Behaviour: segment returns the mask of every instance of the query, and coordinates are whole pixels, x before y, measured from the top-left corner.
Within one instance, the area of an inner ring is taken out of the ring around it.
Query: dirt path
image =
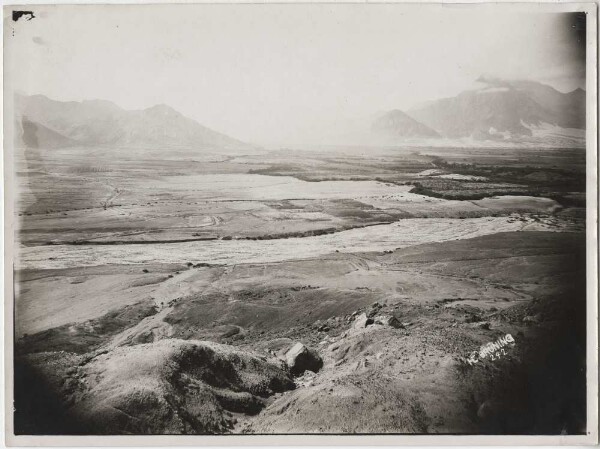
[[[173,307],[165,307],[156,314],[145,318],[136,325],[127,329],[113,337],[108,343],[100,348],[100,350],[111,350],[117,347],[134,342],[144,343],[145,342],[154,341],[165,338],[169,338],[172,334],[172,327],[163,319],[172,311]]]
[[[202,276],[203,271],[211,271],[215,269],[206,269],[200,270],[192,268],[163,281],[160,285],[152,294],[152,298],[158,310],[157,314],[145,318],[135,325],[114,336],[103,348],[112,349],[133,342],[148,342],[171,337],[173,333],[172,326],[164,320],[174,308],[175,304],[198,292],[205,290],[209,285],[215,281],[215,276]],[[221,278],[223,274],[220,269],[216,277]]]

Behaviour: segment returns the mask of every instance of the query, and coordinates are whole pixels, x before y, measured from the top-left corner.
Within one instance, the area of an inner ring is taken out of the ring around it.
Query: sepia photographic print
[[[596,3],[465,4],[353,3],[80,4],[4,6],[4,196],[5,404],[7,445],[132,444],[344,443],[395,444],[403,443],[597,444],[597,176]]]

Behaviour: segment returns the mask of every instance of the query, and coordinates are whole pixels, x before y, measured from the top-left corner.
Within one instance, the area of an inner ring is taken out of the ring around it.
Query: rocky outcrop
[[[82,430],[95,434],[152,433],[165,434],[178,433],[185,434],[229,432],[237,422],[232,413],[256,414],[264,407],[266,398],[274,394],[295,388],[294,382],[283,363],[226,345],[205,341],[167,339],[151,343],[120,347],[85,358],[65,378],[61,393],[65,404],[70,404],[69,411],[81,421]],[[26,362],[35,369],[44,369],[49,353],[28,355]]]
[[[297,376],[302,374],[307,370],[315,372],[319,371],[323,365],[323,361],[317,352],[308,348],[302,343],[298,342],[291,348],[287,352],[285,356],[287,364],[292,374]]]
[[[376,316],[374,319],[374,323],[395,328],[397,329],[402,328],[404,328],[403,324],[395,317],[392,315],[379,315],[381,316]]]
[[[352,326],[353,329],[362,329],[367,327],[368,325],[373,324],[374,320],[373,319],[368,317],[364,312],[356,317]]]

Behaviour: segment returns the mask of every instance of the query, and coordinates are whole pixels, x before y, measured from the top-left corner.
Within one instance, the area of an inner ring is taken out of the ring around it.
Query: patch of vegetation
[[[512,161],[482,164],[461,162],[449,162],[435,155],[432,159],[432,164],[438,169],[461,175],[484,177],[490,180],[477,182],[435,178],[425,178],[410,183],[415,186],[409,192],[427,196],[451,200],[479,200],[487,197],[507,195],[514,195],[552,198],[565,207],[585,207],[585,199],[570,194],[574,192],[585,192],[585,173],[575,168],[565,168],[554,166],[541,166],[519,163]]]
[[[448,191],[440,190],[424,186],[421,182],[415,182],[413,188],[408,192],[422,195],[449,200],[480,200],[489,197],[507,195],[543,196],[539,192],[535,192],[527,190],[518,189],[512,190],[486,190],[474,191],[470,189],[468,190],[452,190]]]
[[[496,182],[519,184],[540,188],[546,191],[577,192],[584,192],[586,187],[585,182],[585,173],[580,170],[570,168],[538,166],[528,164],[524,165],[504,164],[494,164],[452,163],[436,157],[433,162],[436,168],[444,169],[458,174],[476,176],[484,176]]]
[[[292,173],[303,172],[304,170],[302,167],[294,165],[288,164],[275,164],[265,168],[255,169],[251,169],[247,172],[250,174],[257,174],[273,176],[293,176]]]

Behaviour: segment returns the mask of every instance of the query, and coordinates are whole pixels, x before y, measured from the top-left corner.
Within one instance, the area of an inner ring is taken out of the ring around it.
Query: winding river
[[[106,245],[61,245],[28,247],[18,246],[16,269],[53,269],[114,264],[183,263],[187,262],[217,264],[263,263],[316,257],[335,252],[362,252],[391,250],[420,244],[470,238],[502,232],[537,230],[545,231],[560,230],[553,224],[542,222],[535,222],[526,216],[501,216],[464,219],[437,218],[433,219],[425,218],[406,219],[394,223],[349,230],[326,235],[268,240],[223,240],[152,244]]]

